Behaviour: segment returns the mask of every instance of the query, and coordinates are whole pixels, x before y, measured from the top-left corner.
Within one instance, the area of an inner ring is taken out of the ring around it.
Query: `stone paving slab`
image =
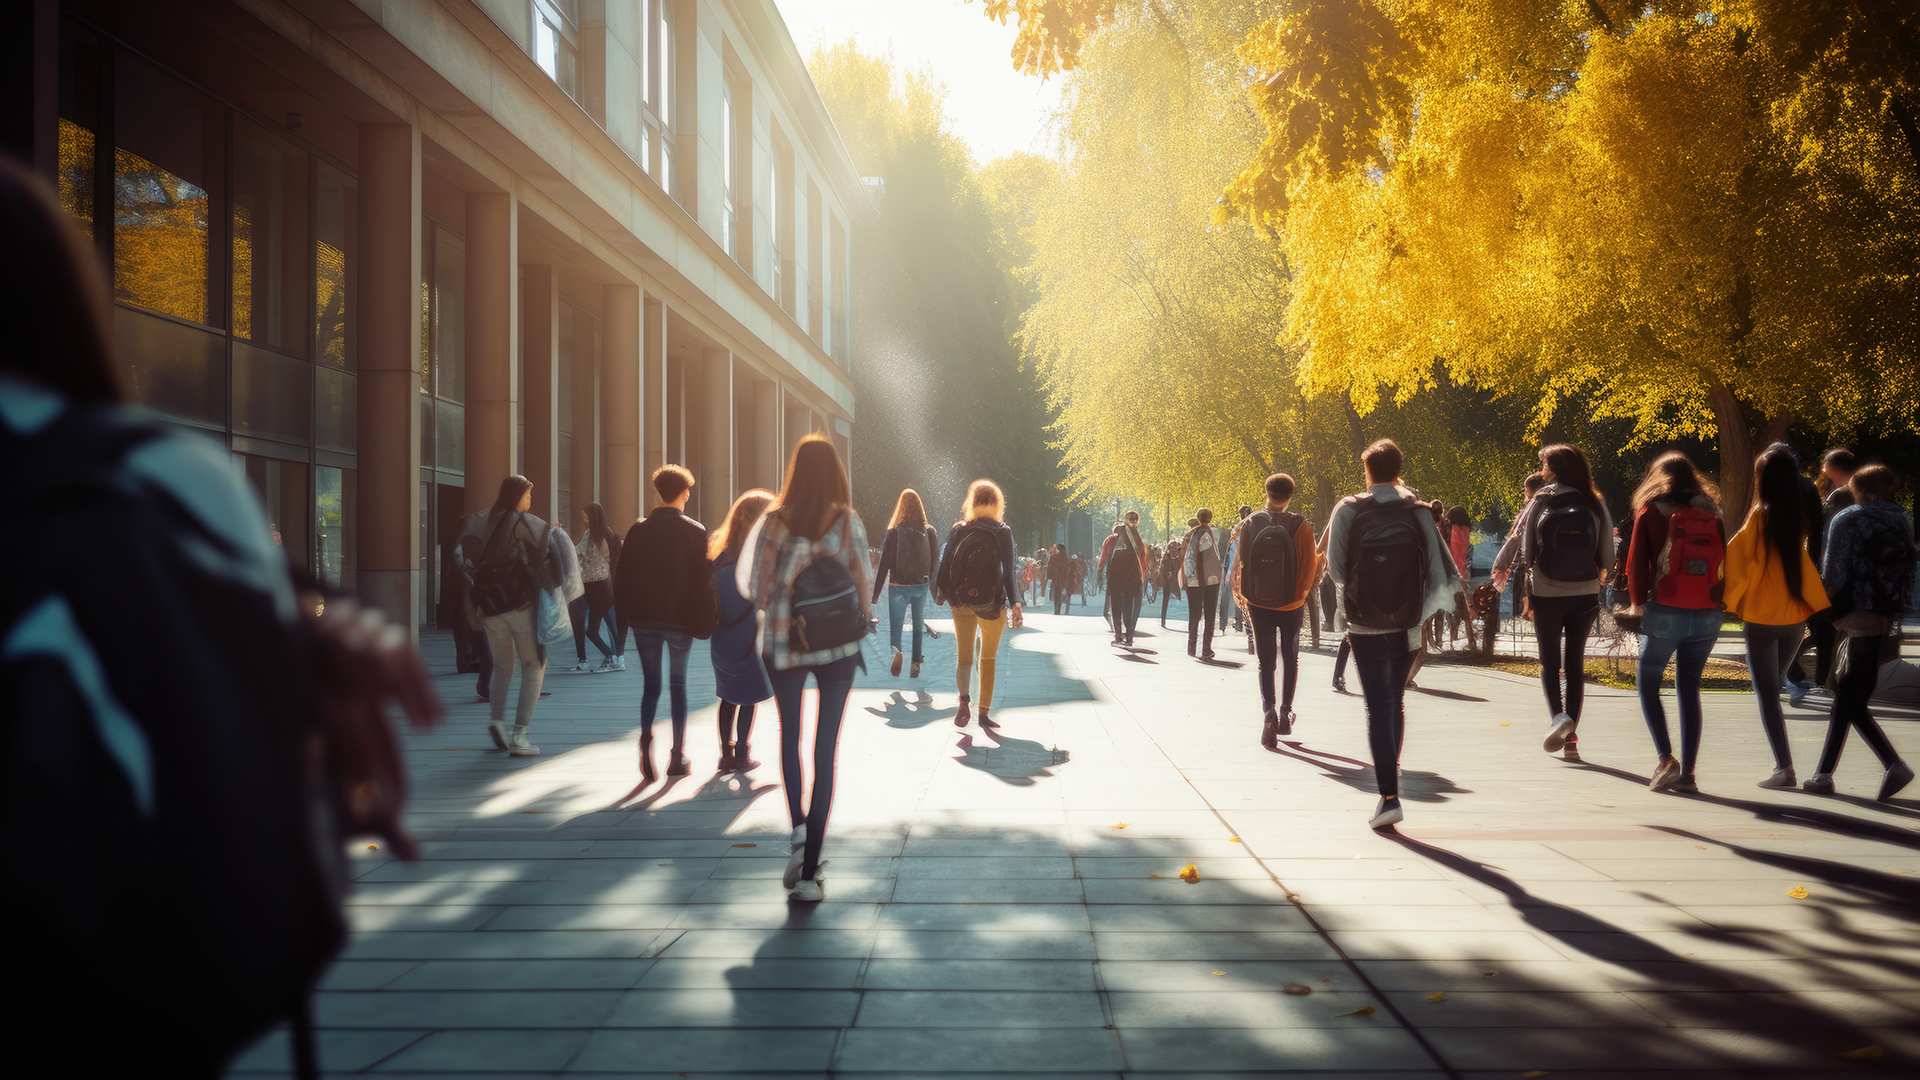
[[[1304,652],[1297,731],[1275,753],[1262,750],[1252,662],[1228,634],[1220,665],[1197,665],[1149,618],[1151,655],[1119,655],[1084,608],[1079,616],[1034,615],[1002,645],[995,732],[954,728],[953,635],[932,642],[924,679],[892,678],[872,646],[844,725],[822,905],[790,905],[779,885],[788,825],[772,708],[757,716],[753,774],[715,775],[711,671],[700,649],[690,665],[692,772],[633,797],[639,673],[551,677],[532,732],[543,756],[516,760],[491,750],[469,675],[440,678],[451,721],[441,732],[403,737],[416,790],[408,821],[426,844],[418,863],[355,844],[351,943],[318,992],[319,1045],[326,1072],[433,1076],[880,1077],[1485,1077],[1849,1076],[1920,1068],[1920,800],[1872,801],[1880,775],[1863,746],[1852,747],[1830,799],[1753,787],[1771,768],[1751,694],[1708,693],[1699,796],[1652,795],[1644,786],[1654,756],[1633,694],[1589,687],[1580,763],[1541,753],[1546,712],[1532,680],[1433,661],[1410,696],[1402,784],[1409,820],[1394,833],[1366,830],[1375,799],[1360,698],[1330,691],[1331,649]],[[1822,696],[1787,712],[1795,756],[1807,772],[1826,728]],[[233,1076],[286,1074],[286,1037],[274,1032],[234,1063]],[[1891,712],[1886,726],[1903,753],[1920,753],[1915,716]],[[450,641],[431,634],[423,648],[436,671],[451,669]],[[1878,1065],[1839,1055],[1879,1045]]]

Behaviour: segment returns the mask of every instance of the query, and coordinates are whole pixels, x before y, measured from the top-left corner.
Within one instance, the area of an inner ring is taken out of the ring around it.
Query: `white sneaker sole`
[[[1404,821],[1404,811],[1397,802],[1395,805],[1379,812],[1371,818],[1368,824],[1370,828],[1378,830]]]
[[[1576,732],[1578,720],[1569,719],[1558,724],[1547,736],[1543,742],[1543,747],[1547,753],[1559,752]]]
[[[783,873],[782,882],[784,887],[790,890],[800,881],[805,855],[804,845],[793,848],[788,862]]]
[[[488,724],[488,731],[496,747],[501,750],[508,750],[510,745],[505,726],[501,724]]]

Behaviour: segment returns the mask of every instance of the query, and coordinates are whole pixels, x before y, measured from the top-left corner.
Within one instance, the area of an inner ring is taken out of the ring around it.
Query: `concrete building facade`
[[[133,398],[225,444],[262,498],[293,564],[417,626],[452,619],[442,600],[449,550],[464,515],[490,505],[504,475],[519,472],[534,480],[534,511],[579,532],[581,508],[597,500],[618,529],[652,506],[646,475],[665,462],[685,463],[699,477],[690,513],[715,523],[739,490],[778,486],[786,450],[810,431],[824,431],[847,455],[855,405],[849,369],[849,217],[871,205],[773,0],[32,0],[31,33],[11,47],[5,142],[51,181],[110,271],[116,351]]]

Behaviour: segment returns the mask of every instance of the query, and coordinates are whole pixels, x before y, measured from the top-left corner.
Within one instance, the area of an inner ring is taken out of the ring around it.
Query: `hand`
[[[1020,628],[1024,625],[1023,612],[1021,606],[1016,604],[1010,607],[1008,613],[1008,626],[1011,628]]]

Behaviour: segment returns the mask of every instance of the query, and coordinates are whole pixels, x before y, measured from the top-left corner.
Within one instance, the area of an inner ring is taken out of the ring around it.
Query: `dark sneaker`
[[[1881,801],[1888,800],[1911,783],[1915,775],[1913,769],[1903,761],[1896,761],[1887,771],[1877,798]]]
[[[1694,774],[1686,773],[1674,782],[1670,790],[1681,793],[1698,793],[1699,789]]]
[[[1834,790],[1833,776],[1829,773],[1817,773],[1801,784],[1802,790],[1810,793],[1825,794],[1831,794]]]
[[[1279,734],[1283,736],[1291,735],[1297,719],[1295,712],[1290,708],[1280,712],[1279,725]]]
[[[1337,675],[1332,682],[1332,687],[1335,692],[1343,694],[1348,693],[1345,678]]]
[[[1277,748],[1278,739],[1281,732],[1281,726],[1277,714],[1272,710],[1268,710],[1265,715],[1260,741],[1262,746],[1270,750]]]

